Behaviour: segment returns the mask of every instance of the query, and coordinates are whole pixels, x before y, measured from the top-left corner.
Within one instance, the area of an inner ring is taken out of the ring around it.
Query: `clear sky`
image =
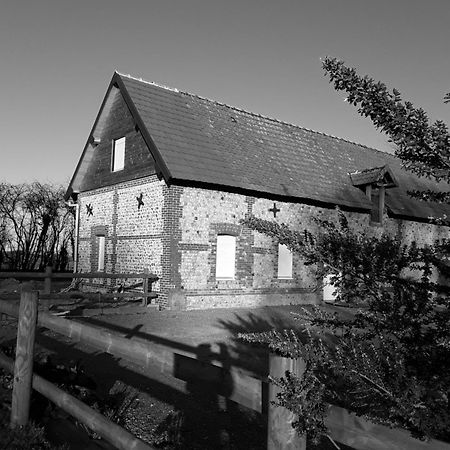
[[[88,0],[0,0],[0,125],[1,137],[0,182],[46,181],[67,183],[73,173],[114,70],[197,94],[254,112],[358,142],[383,150],[390,150],[387,139],[375,130],[367,119],[361,119],[324,78],[320,58],[334,56],[399,90],[417,106],[423,106],[433,118],[450,122],[450,106],[442,103],[443,95],[450,90],[450,0],[220,0]]]

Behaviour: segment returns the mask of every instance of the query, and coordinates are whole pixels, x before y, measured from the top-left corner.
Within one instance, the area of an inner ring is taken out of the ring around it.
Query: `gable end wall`
[[[107,230],[104,234],[106,242],[105,263],[105,273],[141,272],[146,268],[160,278],[153,286],[153,291],[160,292],[163,270],[164,225],[163,214],[165,184],[158,179],[156,175],[151,176],[79,194],[80,216],[79,239],[79,257],[78,266],[80,271],[85,272],[96,271],[98,250],[96,244],[96,237],[100,231]],[[129,279],[127,280],[93,280],[93,286],[111,289],[121,282],[128,286],[143,280]],[[144,204],[138,209],[138,198],[141,194]],[[93,214],[89,215],[87,209],[87,205],[91,206]]]
[[[110,110],[102,119],[102,129],[99,137],[101,142],[92,150],[92,158],[87,168],[80,186],[80,191],[85,192],[122,182],[133,180],[156,172],[155,163],[139,130],[136,129],[134,120],[119,90],[115,95],[113,103]],[[125,148],[125,166],[123,170],[111,172],[113,140],[117,139],[122,137],[126,137]]]

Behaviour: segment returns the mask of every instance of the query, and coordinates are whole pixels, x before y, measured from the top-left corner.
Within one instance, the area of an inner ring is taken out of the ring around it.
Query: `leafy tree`
[[[254,230],[266,234],[300,254],[305,263],[316,267],[319,282],[328,274],[337,289],[338,301],[357,306],[340,315],[319,307],[305,310],[298,318],[304,326],[304,333],[289,331],[240,335],[247,341],[267,345],[273,350],[289,357],[302,357],[306,363],[306,371],[301,380],[289,372],[283,379],[273,380],[282,388],[278,403],[299,415],[294,427],[316,441],[326,430],[323,420],[327,402],[339,404],[375,422],[408,429],[414,437],[450,439],[450,315],[449,288],[435,282],[436,271],[448,277],[449,271],[442,257],[448,254],[448,241],[420,248],[416,243],[404,244],[394,236],[352,230],[344,213],[338,211],[326,218],[314,218],[315,227],[302,230],[292,230],[286,225],[251,217],[243,222]],[[385,132],[396,146],[396,154],[409,170],[438,181],[450,182],[450,139],[447,127],[441,120],[431,123],[423,110],[403,101],[398,90],[389,91],[385,85],[368,77],[362,77],[336,59],[327,58],[322,65],[336,89],[348,92],[347,102],[358,107],[359,113],[370,118],[376,127]],[[424,200],[450,203],[450,194],[444,189],[440,191],[410,192],[414,196]],[[450,101],[449,93],[444,101]]]
[[[250,228],[274,237],[302,256],[306,264],[316,265],[318,278],[330,274],[338,292],[338,300],[362,307],[343,317],[318,307],[297,316],[306,330],[302,336],[294,331],[241,335],[244,340],[263,343],[286,356],[293,357],[301,356],[306,362],[306,372],[303,380],[298,380],[294,374],[287,374],[285,379],[275,381],[283,388],[279,403],[301,416],[296,426],[300,433],[306,433],[314,440],[325,430],[323,420],[325,401],[342,405],[376,422],[409,429],[415,437],[446,436],[450,415],[448,396],[450,392],[450,312],[448,298],[448,289],[433,282],[433,268],[440,263],[440,246],[421,248],[414,244],[404,245],[395,237],[384,234],[378,237],[351,229],[343,212],[338,211],[334,217],[313,219],[319,227],[315,232],[290,230],[287,226],[251,217],[245,222]]]
[[[432,178],[438,181],[450,182],[450,137],[448,126],[442,121],[438,120],[431,124],[426,112],[421,108],[415,108],[411,102],[403,100],[399,91],[395,89],[389,90],[384,83],[374,80],[368,76],[360,76],[354,68],[347,67],[344,62],[328,57],[323,62],[323,67],[335,89],[339,91],[347,92],[346,101],[358,108],[359,115],[370,118],[376,128],[386,133],[391,141],[395,146],[395,155],[402,160],[406,168],[414,172],[418,175]],[[426,200],[444,202],[448,203],[450,199],[450,192],[429,191],[412,191],[411,195]],[[450,102],[450,92],[444,96],[444,102]]]
[[[4,183],[0,184],[0,264],[10,269],[17,270],[30,270],[41,269],[48,265],[53,265],[60,269],[67,264],[68,249],[73,245],[73,232],[74,220],[73,211],[67,207],[64,201],[64,190],[62,186],[55,186],[35,182],[30,184],[15,185]]]

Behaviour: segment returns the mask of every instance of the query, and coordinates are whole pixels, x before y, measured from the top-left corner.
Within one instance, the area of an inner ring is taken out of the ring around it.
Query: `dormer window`
[[[372,168],[354,172],[349,174],[353,185],[363,190],[368,198],[372,203],[371,218],[371,222],[382,225],[383,221],[383,216],[385,204],[385,190],[391,188],[398,187],[398,184],[393,173],[387,164],[386,166]]]
[[[112,164],[111,168],[112,172],[120,171],[124,169],[125,151],[125,137],[120,138],[112,141]]]

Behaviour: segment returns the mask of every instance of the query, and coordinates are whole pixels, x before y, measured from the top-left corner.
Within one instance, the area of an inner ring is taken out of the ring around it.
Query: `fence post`
[[[148,294],[149,282],[148,278],[143,277],[143,294],[144,296],[142,304],[144,306],[148,306]],[[149,273],[149,269],[147,268],[146,267],[143,271],[145,275],[148,275]]]
[[[291,424],[295,421],[295,415],[284,407],[273,405],[269,402],[277,400],[276,396],[280,389],[272,383],[269,383],[269,388],[268,429],[267,450],[306,450],[306,437],[299,436]],[[295,360],[283,357],[270,353],[269,360],[270,377],[277,378],[285,377],[285,371],[294,372],[297,376],[301,376],[305,368],[305,364],[303,360],[299,358]]]
[[[47,266],[45,270],[46,278],[45,276],[44,287],[44,292],[45,294],[49,294],[51,293],[52,277],[52,266]]]
[[[22,289],[19,310],[16,351],[14,369],[14,375],[11,412],[11,427],[22,426],[28,422],[29,414],[31,390],[33,371],[33,360],[35,333],[37,319],[38,303],[38,292],[32,291],[30,287],[25,285]]]

